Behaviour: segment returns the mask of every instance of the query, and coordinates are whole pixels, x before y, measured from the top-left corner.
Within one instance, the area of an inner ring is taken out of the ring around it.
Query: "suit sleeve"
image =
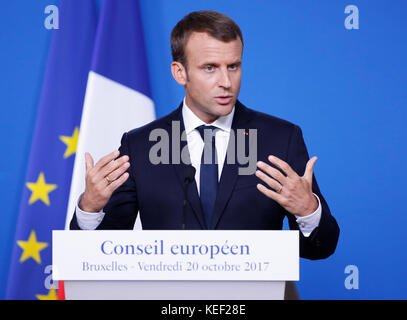
[[[103,208],[103,212],[105,212],[104,218],[96,230],[120,230],[133,229],[138,212],[139,207],[138,204],[135,176],[133,165],[132,156],[130,152],[127,133],[125,133],[121,140],[121,145],[119,149],[120,153],[120,157],[127,154],[129,157],[130,166],[127,171],[129,173],[129,177],[124,184],[114,191],[107,205]],[[79,230],[76,214],[75,213],[71,221],[70,226],[70,230]]]
[[[307,238],[300,231],[300,255],[301,257],[313,260],[326,258],[334,253],[336,248],[339,236],[339,227],[335,219],[331,213],[327,203],[322,195],[320,191],[314,173],[312,187],[313,193],[317,194],[320,200],[322,208],[321,217],[319,224]],[[293,169],[295,171],[301,176],[304,174],[309,157],[308,152],[303,137],[301,129],[297,126],[294,126],[289,145],[287,155],[287,161]],[[299,229],[295,216],[286,211],[285,212],[289,222],[290,229],[295,230]]]

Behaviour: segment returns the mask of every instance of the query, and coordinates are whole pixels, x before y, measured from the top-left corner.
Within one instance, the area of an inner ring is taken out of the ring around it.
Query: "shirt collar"
[[[208,125],[193,113],[193,112],[187,105],[184,96],[182,111],[182,115],[184,123],[186,134],[188,134],[192,131],[198,127],[202,125]],[[224,131],[229,132],[231,128],[234,114],[235,110],[235,105],[232,110],[228,115],[220,117],[212,123],[210,124]]]

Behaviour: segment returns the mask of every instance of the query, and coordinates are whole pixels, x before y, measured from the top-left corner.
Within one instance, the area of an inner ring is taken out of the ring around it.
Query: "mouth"
[[[219,96],[215,97],[215,100],[218,104],[225,105],[229,104],[231,102],[233,98],[234,97],[230,95],[226,95],[224,96]]]

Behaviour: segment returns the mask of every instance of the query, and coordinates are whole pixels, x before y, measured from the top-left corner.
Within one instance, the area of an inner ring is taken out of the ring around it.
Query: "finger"
[[[128,163],[129,159],[130,158],[126,155],[123,156],[115,160],[113,160],[107,164],[102,168],[100,170],[98,174],[99,174],[101,179],[106,178],[104,177],[109,176],[110,178],[111,173],[118,169],[119,168],[125,163]]]
[[[276,180],[281,184],[284,184],[286,179],[286,178],[280,171],[265,163],[261,161],[258,161],[257,164],[258,167],[265,172],[270,176]]]
[[[292,177],[298,174],[291,168],[289,164],[282,160],[274,156],[270,155],[268,158],[268,160],[282,170],[287,176],[288,177]]]
[[[128,179],[130,173],[126,172],[123,174],[117,179],[108,185],[107,188],[109,191],[110,192],[112,193],[119,187]]]
[[[118,157],[120,153],[118,150],[116,150],[111,153],[107,155],[102,158],[96,163],[95,167],[98,171],[102,168],[107,164]]]
[[[313,175],[314,167],[315,164],[318,159],[315,155],[313,158],[312,158],[307,162],[305,172],[303,176],[307,181],[312,183],[312,179]]]
[[[85,152],[85,160],[86,168],[86,172],[89,172],[94,166],[94,162],[92,156],[89,154],[91,153]]]
[[[255,173],[257,177],[261,179],[263,181],[275,191],[280,190],[280,189],[282,185],[277,181],[272,178],[271,178],[266,174],[263,172],[259,170],[258,169]]]
[[[125,162],[119,167],[115,170],[110,173],[106,176],[109,180],[113,181],[118,179],[123,173],[127,171],[127,170],[130,166],[130,164],[129,162]]]
[[[279,194],[278,193],[267,188],[261,184],[257,184],[257,189],[266,196],[277,202],[281,205],[284,198]]]

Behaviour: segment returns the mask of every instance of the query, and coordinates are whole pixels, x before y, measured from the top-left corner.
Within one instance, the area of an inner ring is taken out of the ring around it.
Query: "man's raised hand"
[[[312,190],[313,170],[317,157],[314,157],[307,162],[305,172],[303,176],[299,176],[286,162],[274,156],[269,155],[268,160],[283,171],[285,175],[278,170],[260,160],[257,164],[260,170],[257,170],[255,174],[272,189],[266,187],[261,184],[257,184],[257,189],[266,196],[276,201],[290,213],[300,216],[305,216],[310,214],[317,210],[319,204],[317,199],[313,194]]]
[[[92,157],[89,153],[85,152],[86,166],[86,185],[84,194],[79,205],[80,209],[86,212],[98,212],[102,210],[109,200],[113,192],[128,179],[129,175],[126,171],[130,166],[129,157],[126,155],[116,159],[120,154],[120,152],[116,150],[99,160],[95,165]]]

